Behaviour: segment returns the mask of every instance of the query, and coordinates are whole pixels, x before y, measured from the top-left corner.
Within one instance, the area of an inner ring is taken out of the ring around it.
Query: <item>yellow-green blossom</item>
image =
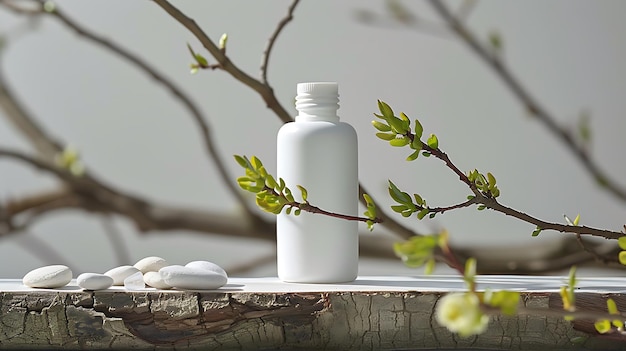
[[[465,337],[477,334],[480,334],[486,330],[490,318],[481,311],[479,298],[473,293],[451,293],[441,298],[437,304],[436,315],[437,322],[445,327],[452,332],[457,333],[461,336]]]

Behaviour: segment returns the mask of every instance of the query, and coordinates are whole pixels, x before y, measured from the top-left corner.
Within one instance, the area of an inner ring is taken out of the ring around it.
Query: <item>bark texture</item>
[[[434,320],[433,313],[437,301],[442,294],[414,292],[393,293],[357,292],[290,293],[284,294],[191,292],[169,291],[123,292],[64,292],[43,290],[35,292],[0,292],[0,349],[21,349],[190,350],[254,350],[258,349],[313,350],[383,350],[449,348],[470,348],[519,350],[572,349],[625,349],[626,341],[622,336],[598,336],[593,330],[593,321],[571,323],[557,317],[521,316],[493,318],[486,333],[473,338],[461,338],[452,334]],[[560,309],[558,294],[543,293],[523,293],[524,304],[530,308]],[[606,295],[587,294],[577,299],[580,308],[606,311]],[[625,311],[626,298],[620,295],[611,295]]]

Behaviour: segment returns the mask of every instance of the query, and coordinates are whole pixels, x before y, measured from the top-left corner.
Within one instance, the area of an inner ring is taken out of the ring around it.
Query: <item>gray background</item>
[[[572,155],[529,115],[496,76],[456,38],[435,36],[411,29],[364,25],[355,20],[355,11],[362,9],[385,13],[383,1],[304,1],[296,8],[295,19],[280,36],[272,56],[269,78],[281,103],[295,113],[293,102],[297,82],[327,80],[340,82],[341,118],[355,126],[360,138],[360,178],[378,200],[387,206],[386,184],[388,177],[405,190],[422,194],[432,206],[461,202],[469,192],[437,159],[420,159],[414,163],[404,162],[408,150],[392,149],[376,138],[370,123],[378,98],[422,121],[426,133],[437,133],[442,147],[463,171],[475,168],[496,175],[504,203],[546,220],[562,222],[564,212],[573,218],[579,212],[585,225],[619,230],[626,221],[623,204],[598,188]],[[190,116],[166,91],[122,60],[81,39],[48,16],[32,32],[10,36],[0,59],[3,71],[22,100],[52,134],[79,148],[88,169],[116,186],[156,200],[209,209],[238,210],[205,157],[199,134]],[[602,168],[618,179],[625,173],[626,127],[626,68],[626,1],[481,1],[470,17],[469,26],[484,39],[491,30],[498,30],[505,40],[503,57],[523,84],[563,123],[575,127],[580,111],[591,110],[594,136],[592,154]],[[156,5],[147,1],[73,1],[58,1],[59,7],[82,23],[144,57],[185,90],[208,115],[222,154],[257,154],[270,169],[275,169],[275,135],[281,124],[255,93],[222,71],[205,71],[190,76],[187,42],[208,57],[194,37]],[[243,70],[258,77],[262,52],[279,19],[285,15],[289,1],[177,1],[173,4],[195,19],[216,42],[223,32],[229,33],[228,55]],[[134,260],[149,255],[160,255],[178,264],[197,259],[209,259],[227,268],[273,251],[272,243],[177,232],[138,234],[128,222],[116,218],[115,223],[124,234]],[[118,264],[98,218],[82,212],[68,211],[42,219],[26,234],[43,239],[67,257],[77,271],[103,271]],[[530,238],[533,226],[499,214],[465,209],[422,222],[399,219],[417,230],[427,232],[446,226],[456,244],[516,246],[534,240],[554,241],[561,234],[546,232],[539,238]],[[55,186],[54,179],[0,158],[0,201]],[[47,263],[24,248],[26,241],[17,236],[0,240],[0,277],[20,277],[31,269]],[[419,273],[403,268],[400,261],[384,265],[370,259],[361,265],[361,274],[396,274]],[[0,110],[0,146],[32,151],[4,119]],[[0,33],[11,34],[23,24],[25,18],[0,10]],[[425,2],[406,2],[420,17],[437,20]],[[254,275],[275,275],[272,264],[250,272]],[[234,180],[241,168],[229,161]],[[369,235],[385,235],[380,227]]]

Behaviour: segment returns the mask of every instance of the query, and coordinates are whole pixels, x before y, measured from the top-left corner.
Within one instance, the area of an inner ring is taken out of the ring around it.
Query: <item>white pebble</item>
[[[169,289],[173,288],[165,282],[159,272],[155,272],[151,271],[152,272],[146,272],[144,275],[144,280],[145,284],[151,287],[158,289]]]
[[[105,275],[109,276],[114,279],[113,285],[120,286],[124,284],[124,279],[135,273],[139,272],[139,270],[133,266],[126,265],[124,266],[120,266],[112,269],[104,273]]]
[[[226,284],[228,278],[223,275],[209,270],[193,268],[177,265],[173,265],[162,268],[159,272],[167,284],[176,288],[191,290],[208,290],[217,289]]]
[[[136,268],[143,273],[150,272],[158,272],[158,270],[168,265],[167,261],[163,258],[154,256],[149,256],[151,257],[146,257],[138,261],[134,266]]]
[[[223,268],[214,263],[207,261],[192,261],[185,265],[185,267],[206,270],[221,274],[222,275],[227,278],[228,278],[227,274]]]
[[[77,278],[77,282],[78,286],[86,290],[103,290],[108,288],[112,286],[114,281],[112,277],[104,274],[92,273],[81,273]]]
[[[51,266],[46,266],[35,269],[27,273],[23,278],[23,284],[30,287],[37,288],[57,288],[65,286],[71,281],[73,273],[67,266],[61,265],[49,265]]]
[[[138,271],[124,279],[123,284],[126,290],[138,290],[145,289],[145,287],[144,278],[142,273]]]

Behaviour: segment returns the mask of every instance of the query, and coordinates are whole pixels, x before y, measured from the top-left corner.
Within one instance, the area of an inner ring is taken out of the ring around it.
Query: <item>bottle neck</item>
[[[338,122],[339,120],[337,113],[339,106],[339,101],[337,87],[337,83],[302,83],[298,85],[298,94],[296,97],[296,107],[298,114],[295,121],[325,121]]]

